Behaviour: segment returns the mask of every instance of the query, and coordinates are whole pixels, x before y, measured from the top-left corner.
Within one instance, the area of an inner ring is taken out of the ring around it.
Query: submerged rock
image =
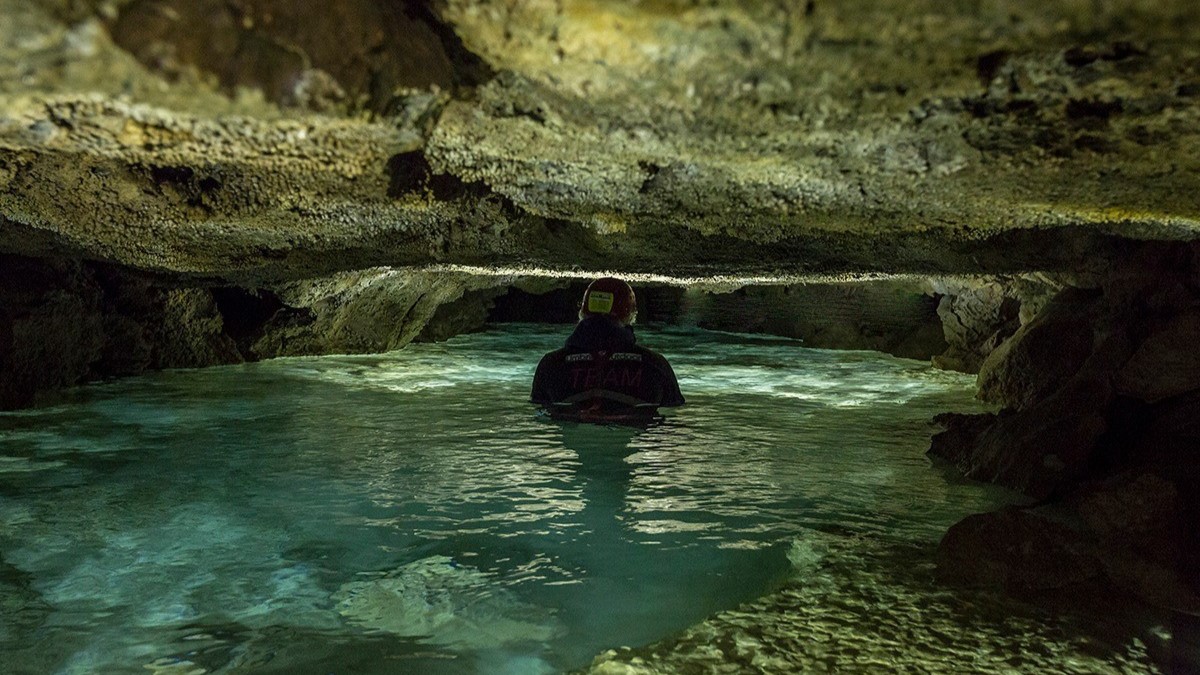
[[[939,545],[937,563],[940,577],[954,583],[1002,590],[1027,598],[1048,591],[1070,592],[1095,586],[1104,571],[1094,556],[1094,547],[1074,529],[1036,512],[1020,509],[1007,509],[997,512],[970,516],[951,527]]]
[[[1106,642],[1081,635],[1075,623],[990,592],[950,589],[936,582],[933,562],[923,547],[886,542],[866,537],[847,537],[829,544],[830,551],[778,590],[742,606],[715,615],[681,633],[648,646],[612,649],[596,657],[587,672],[593,675],[648,675],[694,673],[959,672],[1066,672],[1078,674],[1144,672],[1155,668],[1141,643],[1119,627]],[[1051,567],[1043,578],[1025,581],[1066,588],[1088,579],[1074,571],[1057,573]],[[978,554],[995,552],[985,538],[979,538]],[[989,570],[999,578],[1005,574],[999,567]]]
[[[337,611],[350,622],[370,630],[382,631],[464,649],[488,649],[521,642],[543,642],[555,636],[560,630],[549,611],[521,601],[510,591],[499,586],[496,581],[477,569],[460,564],[445,556],[431,556],[405,565],[379,578],[343,584],[332,596]]]

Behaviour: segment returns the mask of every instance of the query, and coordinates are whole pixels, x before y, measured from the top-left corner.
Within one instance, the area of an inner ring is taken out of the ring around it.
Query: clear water
[[[951,522],[1011,499],[1002,492],[952,480],[924,458],[935,412],[973,408],[973,379],[880,354],[809,350],[787,340],[678,329],[643,331],[641,341],[671,358],[690,403],[646,430],[561,423],[537,417],[526,402],[532,370],[541,354],[560,345],[568,327],[513,325],[385,355],[288,359],[243,366],[163,373],[80,389],[65,404],[0,416],[0,672],[75,673],[329,672],[538,673],[584,667],[605,648],[651,643],[778,587],[795,575],[795,542],[807,532],[832,530],[872,539],[933,544]]]

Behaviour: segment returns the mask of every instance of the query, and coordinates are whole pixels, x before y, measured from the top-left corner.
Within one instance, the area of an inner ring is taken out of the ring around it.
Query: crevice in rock
[[[387,167],[389,178],[388,196],[395,199],[427,190],[432,198],[443,203],[463,199],[478,201],[486,199],[498,199],[507,217],[514,219],[522,212],[509,198],[493,191],[491,187],[482,181],[467,182],[451,174],[434,172],[423,149],[396,154],[388,160]]]
[[[455,67],[454,71],[456,88],[476,88],[486,83],[496,76],[495,70],[478,55],[470,51],[463,43],[461,38],[447,22],[438,14],[430,0],[402,0],[405,14],[423,23],[439,38],[446,53]]]
[[[285,310],[285,305],[275,293],[264,289],[252,290],[236,287],[219,287],[211,289],[212,295],[223,320],[226,334],[234,340],[243,356],[250,356],[253,352],[252,347],[255,341],[262,336],[264,329],[280,312]]]

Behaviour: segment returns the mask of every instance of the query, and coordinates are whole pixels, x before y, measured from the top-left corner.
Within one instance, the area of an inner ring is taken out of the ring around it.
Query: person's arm
[[[530,399],[530,403],[541,404],[548,404],[552,403],[548,388],[548,369],[547,364],[548,358],[544,356],[540,361],[535,372]]]
[[[681,406],[685,404],[685,399],[680,390],[677,379],[673,370],[668,361],[660,355],[656,355],[656,361],[663,376],[663,396],[660,405],[667,407]]]

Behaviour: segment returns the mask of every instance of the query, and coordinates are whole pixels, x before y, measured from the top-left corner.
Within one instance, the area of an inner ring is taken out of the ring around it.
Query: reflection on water
[[[835,531],[866,540],[930,545],[955,519],[1009,499],[1004,493],[949,480],[924,459],[933,413],[971,407],[972,379],[877,354],[807,350],[790,341],[681,330],[650,332],[642,340],[670,356],[690,403],[648,429],[590,426],[539,419],[525,401],[534,364],[564,338],[564,327],[513,326],[387,355],[291,359],[234,367],[165,373],[82,389],[62,405],[0,416],[0,652],[5,672],[363,672],[554,672],[585,665],[604,648],[649,643],[782,585],[795,574],[794,541],[814,531]]]

